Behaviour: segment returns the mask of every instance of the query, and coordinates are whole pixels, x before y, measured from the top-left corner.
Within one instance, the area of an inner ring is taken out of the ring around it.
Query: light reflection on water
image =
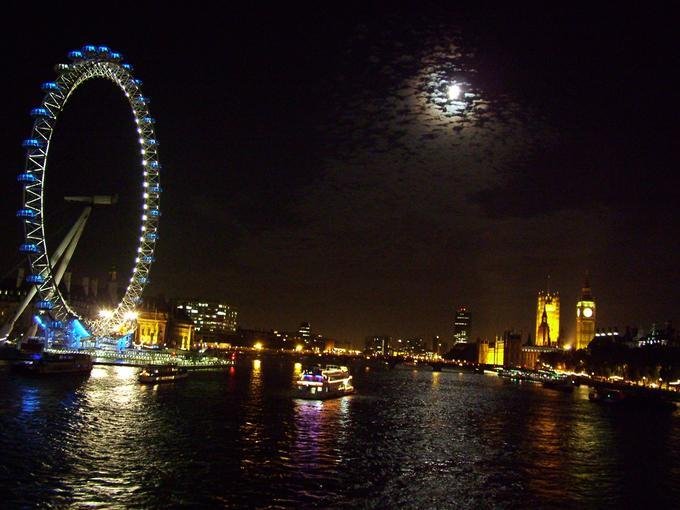
[[[669,507],[678,495],[679,413],[654,416],[621,415],[618,411],[590,403],[583,389],[568,395],[531,385],[515,385],[487,376],[423,370],[353,370],[357,394],[327,401],[308,401],[291,398],[292,385],[300,369],[292,361],[266,357],[218,372],[192,372],[187,380],[152,386],[137,383],[137,369],[121,367],[96,367],[89,378],[23,379],[0,368],[0,452],[0,487],[9,506],[121,506],[336,507],[465,508],[556,507],[569,508],[632,505],[641,502],[638,492],[647,493],[646,503]]]
[[[433,389],[437,387],[438,387],[439,383],[440,372],[434,371],[432,373],[432,385]]]
[[[23,391],[21,397],[22,404],[21,409],[23,413],[31,413],[37,410],[39,406],[38,392],[36,388],[26,387]]]

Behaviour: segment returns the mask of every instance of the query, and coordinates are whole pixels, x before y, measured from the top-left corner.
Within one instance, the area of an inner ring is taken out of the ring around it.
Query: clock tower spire
[[[587,300],[592,300],[591,290],[590,283],[590,278],[589,271],[586,271],[584,282],[582,289],[582,298],[580,299]]]
[[[581,349],[586,348],[590,342],[594,337],[595,333],[596,308],[595,302],[592,296],[590,284],[590,275],[586,271],[582,292],[581,300],[577,302],[576,313],[576,332],[574,349]]]

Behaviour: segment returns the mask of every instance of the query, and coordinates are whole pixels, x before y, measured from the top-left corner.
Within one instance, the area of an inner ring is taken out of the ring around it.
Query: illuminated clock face
[[[583,313],[584,317],[589,318],[593,315],[593,311],[592,308],[587,307],[583,309]]]

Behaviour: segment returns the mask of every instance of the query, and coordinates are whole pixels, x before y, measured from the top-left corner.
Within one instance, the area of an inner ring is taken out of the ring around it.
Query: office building
[[[454,322],[454,343],[464,342],[468,342],[470,339],[471,313],[467,306],[464,305],[459,307],[456,311]]]
[[[184,300],[176,303],[175,308],[185,313],[192,320],[194,327],[194,334],[197,341],[204,342],[216,339],[220,339],[235,333],[237,329],[237,311],[228,304],[217,302],[193,300]]]

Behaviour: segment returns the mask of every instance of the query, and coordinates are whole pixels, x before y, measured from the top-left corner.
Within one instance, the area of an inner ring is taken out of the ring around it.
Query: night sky
[[[420,2],[410,9],[378,4],[275,11],[268,8],[191,12],[184,8],[121,6],[99,15],[91,6],[40,12],[22,2],[5,8],[0,36],[4,50],[1,169],[2,186],[0,274],[11,273],[18,262],[20,189],[15,177],[25,163],[21,141],[31,133],[29,110],[41,100],[40,83],[54,79],[53,64],[67,61],[66,53],[87,43],[107,45],[127,57],[151,102],[163,168],[160,237],[147,294],[224,300],[238,308],[242,327],[296,329],[300,321],[309,321],[314,331],[358,343],[365,335],[419,336],[450,335],[455,307],[465,302],[473,312],[473,336],[493,336],[510,327],[527,333],[534,328],[536,294],[550,273],[550,288],[562,294],[562,328],[569,339],[584,273],[588,269],[598,308],[598,326],[642,326],[678,319],[680,288],[678,190],[679,149],[676,17],[663,10],[594,9],[567,4],[541,11],[515,5],[498,9],[445,2]],[[72,265],[74,276],[104,274],[112,264],[128,279],[137,234],[141,170],[132,119],[124,96],[108,82],[91,82],[75,94],[57,127],[48,170],[48,235],[58,237],[71,212],[57,198],[64,194],[119,193],[122,201],[112,210],[96,211]],[[448,81],[461,82],[468,95],[458,107],[444,100]]]

